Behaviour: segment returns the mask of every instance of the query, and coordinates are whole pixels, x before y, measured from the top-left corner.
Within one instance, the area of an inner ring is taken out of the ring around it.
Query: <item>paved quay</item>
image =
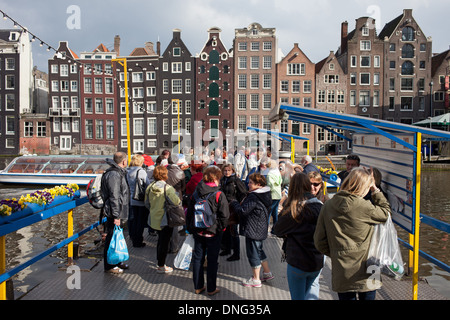
[[[211,301],[239,300],[246,301],[256,300],[261,301],[290,300],[286,273],[287,262],[281,262],[281,239],[271,236],[264,242],[264,249],[268,257],[268,262],[275,279],[263,284],[262,288],[247,288],[240,283],[251,276],[251,270],[245,254],[245,241],[241,236],[241,257],[239,261],[227,262],[226,257],[220,257],[217,284],[221,291],[217,294],[211,297],[204,293],[196,295],[194,290],[191,271],[174,269],[173,273],[167,274],[156,274],[156,249],[157,237],[145,234],[145,240],[146,246],[142,248],[134,248],[128,242],[130,257],[129,264],[130,268],[120,275],[109,274],[103,271],[103,262],[98,255],[90,259],[82,258],[74,261],[81,270],[80,275],[80,289],[70,289],[68,283],[74,283],[71,279],[72,274],[62,269],[56,270],[53,276],[45,280],[28,293],[20,298],[23,300],[153,300]],[[399,282],[383,276],[383,287],[377,293],[377,300],[411,300],[412,293],[410,277]],[[328,258],[320,277],[320,300],[338,300],[336,293],[331,290],[331,266]],[[420,281],[418,300],[448,300],[433,289],[424,281]],[[169,254],[165,264],[172,267],[175,254]]]

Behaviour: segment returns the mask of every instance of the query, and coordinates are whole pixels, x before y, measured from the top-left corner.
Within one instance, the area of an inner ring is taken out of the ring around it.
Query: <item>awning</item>
[[[420,126],[430,126],[431,123],[431,125],[442,126],[450,126],[450,113],[445,114],[441,115],[435,117],[423,120],[419,122],[413,124],[413,125]]]
[[[306,138],[300,136],[274,131],[257,128],[251,127],[247,127],[247,131],[248,130],[254,131],[260,133],[265,133],[269,135],[271,135],[289,142],[291,141],[291,138],[298,140],[308,140],[310,139]]]
[[[271,112],[269,117],[270,121],[274,122],[280,120],[290,120],[313,124],[321,127],[336,134],[335,129],[341,129],[355,133],[370,134],[374,133],[383,135],[411,149],[411,145],[402,140],[395,137],[394,134],[418,133],[419,131],[423,135],[441,138],[445,140],[450,140],[450,132],[404,124],[383,120],[347,114],[323,111],[323,110],[302,107],[285,104],[278,104]]]

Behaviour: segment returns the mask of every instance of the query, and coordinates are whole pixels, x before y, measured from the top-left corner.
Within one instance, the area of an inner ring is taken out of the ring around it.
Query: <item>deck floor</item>
[[[291,300],[286,275],[286,262],[281,262],[281,239],[271,236],[264,242],[264,249],[268,257],[269,266],[276,277],[259,288],[247,288],[240,283],[251,276],[251,270],[245,254],[245,241],[241,236],[241,257],[239,261],[228,262],[225,257],[219,257],[219,267],[217,285],[221,292],[212,297],[205,294],[195,295],[194,290],[191,271],[187,271],[175,269],[172,274],[156,274],[156,249],[157,237],[145,234],[145,240],[146,246],[142,248],[134,248],[128,242],[130,257],[129,264],[130,268],[120,275],[109,274],[103,271],[103,262],[100,254],[90,259],[84,258],[74,261],[81,268],[80,289],[69,289],[67,283],[72,274],[62,268],[55,271],[54,275],[38,285],[19,299],[26,300],[167,300],[196,301],[221,300]],[[401,281],[396,281],[383,276],[383,287],[377,293],[377,300],[411,300],[412,295],[411,280],[407,278]],[[320,277],[320,300],[337,300],[337,294],[331,290],[331,264],[328,258]],[[419,300],[448,300],[428,285],[425,281],[420,281],[418,294]],[[172,267],[175,254],[168,254],[166,264]],[[102,248],[97,251],[101,252]]]

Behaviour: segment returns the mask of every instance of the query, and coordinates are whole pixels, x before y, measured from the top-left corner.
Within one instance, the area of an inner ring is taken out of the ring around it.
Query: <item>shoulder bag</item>
[[[168,225],[169,227],[173,227],[184,226],[186,223],[186,221],[184,209],[180,203],[180,205],[176,205],[167,197],[166,193],[166,189],[167,183],[164,187],[165,205],[164,203],[165,208],[165,212],[167,216]]]
[[[144,180],[140,179],[139,176],[139,171],[143,169],[138,169],[137,171],[135,180],[136,180],[135,184],[135,188],[133,196],[133,200],[140,201],[144,201],[145,197],[145,184]]]

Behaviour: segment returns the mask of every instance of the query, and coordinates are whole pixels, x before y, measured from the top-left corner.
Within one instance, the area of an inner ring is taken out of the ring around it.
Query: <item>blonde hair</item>
[[[346,178],[341,185],[341,189],[353,194],[363,197],[366,195],[369,190],[370,186],[374,183],[374,179],[370,171],[364,168],[356,167],[349,174]]]
[[[139,166],[139,167],[143,165],[144,161],[144,157],[143,156],[139,154],[136,154],[132,156],[129,166],[131,167],[134,166]]]
[[[270,160],[269,161],[267,166],[269,169],[273,169],[278,167],[278,165],[276,161],[272,159]]]

